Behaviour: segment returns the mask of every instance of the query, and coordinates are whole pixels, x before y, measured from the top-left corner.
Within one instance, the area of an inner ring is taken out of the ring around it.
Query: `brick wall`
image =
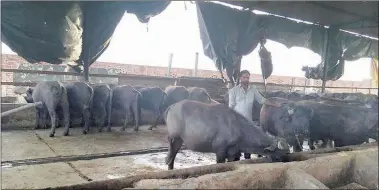
[[[148,75],[151,76],[167,76],[167,67],[150,66],[146,66],[129,64],[124,64],[105,62],[95,62],[90,68],[101,68],[110,69],[110,68],[118,70],[122,74]],[[268,83],[285,84],[290,84],[299,85],[303,86],[307,80],[307,85],[311,85],[310,80],[308,80],[304,77],[273,76],[272,76],[267,80]],[[2,54],[2,59],[1,68],[17,69],[21,63],[28,63],[24,59],[16,55]],[[328,81],[326,86],[353,87],[370,87],[371,83],[371,80],[359,81],[346,81],[338,80],[336,81]],[[171,77],[190,76],[192,75],[192,69],[172,68],[171,71]],[[198,77],[213,78],[220,78],[220,74],[218,71],[204,70],[198,70],[197,75]],[[13,73],[1,72],[1,81],[12,82],[13,80]],[[7,95],[13,94],[13,88],[9,86],[2,88],[2,96]],[[252,82],[262,82],[262,77],[258,74],[252,74],[251,79]],[[353,90],[339,89],[326,89],[334,92],[350,92]],[[321,86],[321,80],[313,80],[313,86]],[[368,90],[360,90],[364,93],[368,93]],[[47,65],[47,63],[40,63],[43,65]],[[224,77],[226,77],[226,73],[224,73]]]

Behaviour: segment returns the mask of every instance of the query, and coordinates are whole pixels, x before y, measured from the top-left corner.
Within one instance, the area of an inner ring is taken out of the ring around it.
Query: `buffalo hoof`
[[[139,131],[139,129],[138,128],[134,128],[134,131]]]
[[[120,131],[125,131],[125,128],[121,128]]]
[[[36,130],[41,128],[39,126],[35,126],[33,129]]]
[[[54,137],[54,133],[50,133],[49,137]]]
[[[83,134],[87,135],[85,134],[89,133],[85,130],[83,130]]]
[[[102,132],[102,129],[99,129],[96,131],[101,132]]]
[[[107,128],[107,132],[111,132],[112,131],[111,128]]]
[[[42,126],[42,129],[46,129],[49,128],[45,125],[46,126]]]
[[[169,161],[168,162],[168,157],[166,155],[165,160],[166,165],[167,165]]]
[[[69,132],[64,132],[63,136],[64,135],[65,136],[69,136]]]

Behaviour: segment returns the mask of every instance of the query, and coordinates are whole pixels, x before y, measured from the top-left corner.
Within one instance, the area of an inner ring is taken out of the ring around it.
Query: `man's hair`
[[[244,70],[240,71],[240,76],[239,74],[240,78],[243,74],[247,74],[250,75],[250,72],[247,70]]]

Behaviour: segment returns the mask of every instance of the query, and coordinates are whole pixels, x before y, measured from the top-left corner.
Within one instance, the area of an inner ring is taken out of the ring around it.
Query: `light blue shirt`
[[[248,89],[245,91],[243,87],[240,85],[238,85],[229,90],[229,107],[245,117],[251,121],[252,121],[252,113],[254,102],[255,99],[258,103],[263,104],[266,99],[261,95],[255,87],[256,86],[248,86]]]

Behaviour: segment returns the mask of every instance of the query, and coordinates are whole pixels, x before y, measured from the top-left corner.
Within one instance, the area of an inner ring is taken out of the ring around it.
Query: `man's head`
[[[248,85],[249,83],[250,75],[249,71],[245,70],[242,70],[240,73],[240,83],[243,85]]]

